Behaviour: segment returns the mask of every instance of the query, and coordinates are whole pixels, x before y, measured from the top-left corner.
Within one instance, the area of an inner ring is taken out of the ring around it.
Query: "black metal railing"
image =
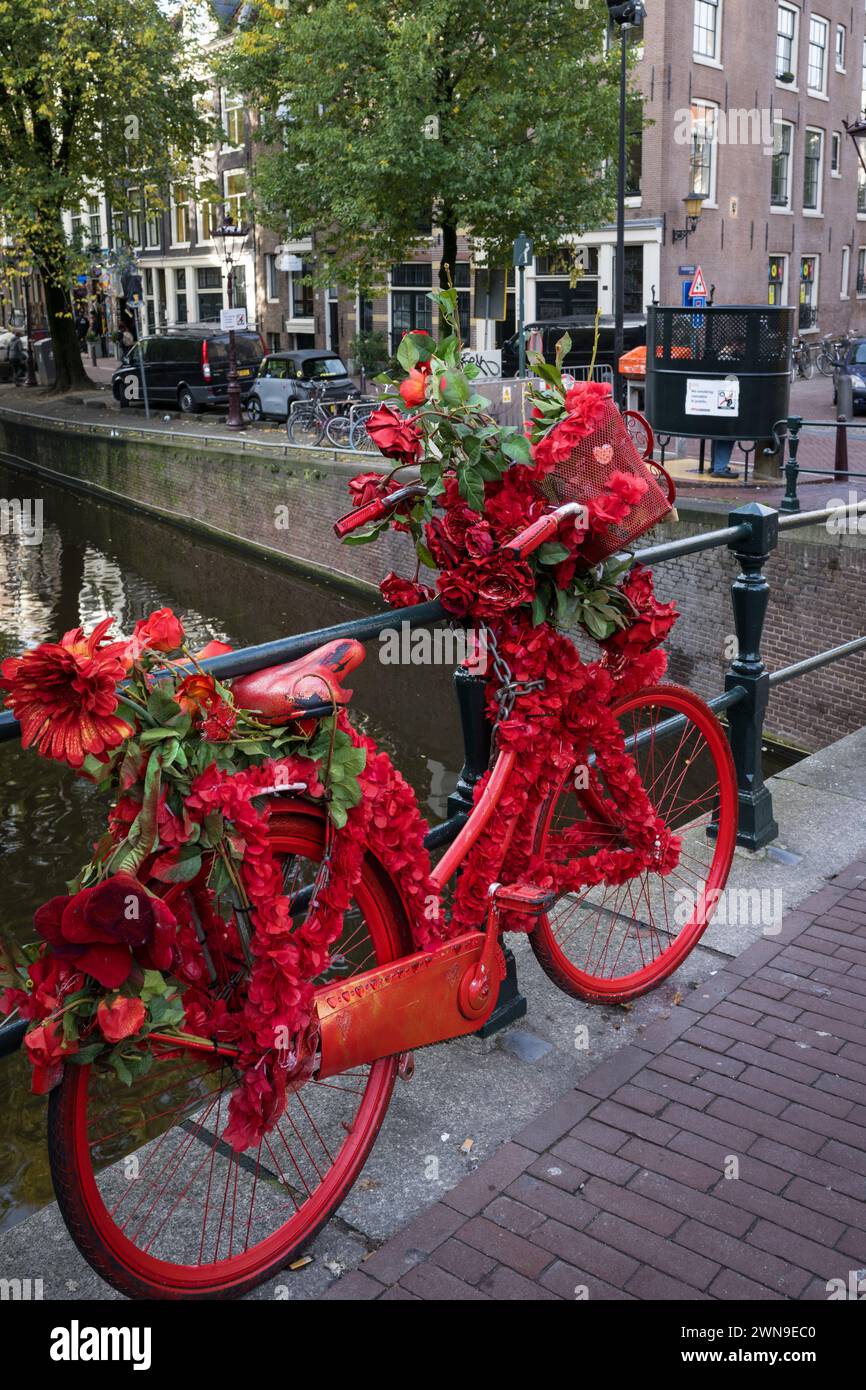
[[[853,478],[866,478],[866,473],[850,470],[848,460],[848,442],[852,431],[866,430],[866,422],[859,422],[841,415],[836,421],[810,421],[796,415],[776,422],[773,428],[773,448],[764,451],[769,456],[774,456],[787,442],[787,454],[784,467],[786,490],[779,509],[785,515],[800,514],[801,502],[798,493],[800,474],[832,478],[836,481],[845,482]],[[814,468],[800,463],[800,451],[803,441],[803,429],[813,429],[825,434],[832,430],[835,434],[834,467]]]
[[[634,563],[653,565],[726,546],[740,566],[731,587],[736,654],[725,673],[724,690],[707,701],[716,714],[725,712],[738,785],[738,845],[756,853],[778,835],[769,788],[765,785],[761,755],[767,706],[772,688],[866,649],[866,634],[770,673],[762,662],[761,645],[770,589],[764,570],[782,531],[824,523],[834,518],[866,514],[866,500],[845,506],[785,514],[759,503],[748,503],[729,513],[727,527],[646,547],[633,554]],[[431,625],[449,619],[439,600],[362,618],[204,660],[201,665],[222,680],[302,657],[328,641],[346,637],[369,640],[407,623],[412,627]],[[453,842],[472,809],[475,786],[490,765],[491,730],[485,715],[486,678],[458,668],[454,678],[463,731],[464,761],[455,790],[449,798],[446,820],[430,829],[425,842],[431,851]],[[491,1033],[526,1012],[526,1004],[518,992],[513,959],[507,951],[508,971],[495,1012],[482,1032]],[[16,1021],[0,1026],[0,1055],[18,1046],[26,1025]],[[0,715],[0,742],[20,737],[20,726],[9,711]],[[666,720],[661,732],[673,734],[683,724],[683,715]],[[309,898],[302,893],[293,901],[294,912],[303,911]],[[637,735],[626,740],[626,748],[633,751],[647,735]],[[797,434],[790,433],[792,448]]]

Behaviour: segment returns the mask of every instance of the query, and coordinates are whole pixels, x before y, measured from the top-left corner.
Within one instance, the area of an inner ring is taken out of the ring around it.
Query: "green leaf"
[[[529,465],[532,461],[530,442],[522,435],[516,435],[503,441],[500,447],[503,454],[511,460]]]
[[[548,542],[541,546],[535,554],[542,564],[557,564],[569,558],[570,552],[565,546],[558,542]]]
[[[399,343],[396,354],[397,359],[401,366],[408,372],[416,365],[419,360],[420,355],[412,334],[406,334]]]

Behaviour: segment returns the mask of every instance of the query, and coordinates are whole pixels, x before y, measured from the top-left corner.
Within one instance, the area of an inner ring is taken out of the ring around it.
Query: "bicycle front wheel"
[[[817,367],[820,373],[826,377],[833,377],[835,373],[837,365],[835,359],[826,352],[823,351],[818,354],[817,361]]]
[[[670,832],[683,840],[678,866],[666,876],[647,868],[620,885],[600,884],[565,895],[542,917],[529,937],[537,958],[553,982],[573,996],[589,1001],[623,1003],[648,991],[676,970],[706,930],[728,876],[736,842],[738,797],[733,763],[724,730],[704,702],[687,690],[674,686],[649,687],[613,707],[626,738],[637,741],[632,757],[650,801]],[[578,765],[570,769],[540,812],[535,849],[552,868],[574,865],[576,855],[630,847],[614,800],[583,789]]]
[[[354,451],[366,453],[377,453],[378,449],[374,441],[367,431],[365,418],[356,418],[351,427],[350,440],[350,448]]]
[[[155,1048],[151,1069],[127,1088],[108,1067],[69,1065],[49,1107],[49,1157],[58,1204],[76,1245],[96,1272],[130,1298],[236,1298],[288,1264],[343,1201],[365,1163],[390,1101],[398,1059],[392,1056],[319,1082],[314,1079],[290,1096],[281,1118],[255,1147],[239,1154],[225,1142],[229,1100],[238,1082],[225,1059],[181,1049],[159,1056]],[[395,891],[374,862],[367,860],[338,943],[332,948],[330,980],[342,982],[363,971],[395,959],[405,951],[406,931]],[[270,821],[271,844],[280,857],[287,895],[313,881],[324,850],[324,820],[313,811],[274,811]],[[171,902],[180,922],[185,892]]]
[[[316,447],[321,444],[325,430],[325,425],[312,410],[296,410],[289,415],[287,423],[287,432],[288,442],[299,447]]]
[[[326,440],[336,449],[345,450],[350,449],[351,424],[349,416],[337,415],[329,419],[325,431]]]

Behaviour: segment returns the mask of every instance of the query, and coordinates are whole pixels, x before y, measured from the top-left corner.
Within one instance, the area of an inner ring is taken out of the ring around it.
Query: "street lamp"
[[[624,350],[625,274],[625,205],[626,183],[628,42],[628,29],[643,22],[648,12],[641,0],[607,0],[610,25],[619,24],[621,41],[620,68],[619,136],[617,193],[617,218],[615,264],[614,400],[623,407],[623,380],[620,375],[619,362]]]
[[[250,227],[237,225],[227,210],[223,217],[222,225],[213,232],[213,242],[225,265],[227,276],[228,308],[233,309],[234,269],[243,254]],[[241,390],[237,367],[235,329],[230,326],[228,334],[228,413],[225,425],[231,429],[244,429],[241,408]]]
[[[862,115],[856,121],[850,124],[844,121],[843,125],[848,135],[852,138],[861,165],[866,175],[866,115]]]
[[[686,228],[672,230],[672,240],[675,243],[683,239],[687,243],[689,237],[697,228],[702,212],[702,207],[707,195],[692,192],[683,199],[686,211]]]

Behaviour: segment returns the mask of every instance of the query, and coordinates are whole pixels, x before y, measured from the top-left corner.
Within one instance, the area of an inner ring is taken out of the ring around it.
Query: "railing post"
[[[769,697],[769,675],[762,660],[760,646],[769,597],[769,585],[762,570],[778,541],[778,512],[759,503],[749,503],[729,513],[729,526],[749,525],[750,536],[730,543],[729,548],[740,564],[740,572],[731,585],[737,653],[725,676],[725,689],[741,688],[746,696],[728,709],[729,738],[737,774],[739,807],[737,844],[755,852],[777,837],[778,827],[773,815],[772,797],[763,780],[762,757],[763,725]]]
[[[786,485],[785,495],[781,503],[780,510],[785,513],[795,513],[800,511],[800,502],[797,495],[797,486],[799,470],[798,455],[800,440],[800,432],[802,425],[802,417],[792,416],[787,420],[788,434],[788,455],[785,467]]]
[[[448,801],[448,816],[471,812],[475,786],[488,770],[491,748],[491,728],[485,716],[486,677],[472,673],[463,665],[455,670],[454,683],[461,720],[464,743],[464,763],[455,789]],[[528,1005],[518,986],[515,958],[509,948],[503,946],[506,966],[506,976],[502,983],[496,1005],[491,1015],[479,1032],[480,1037],[488,1037],[527,1014]]]

